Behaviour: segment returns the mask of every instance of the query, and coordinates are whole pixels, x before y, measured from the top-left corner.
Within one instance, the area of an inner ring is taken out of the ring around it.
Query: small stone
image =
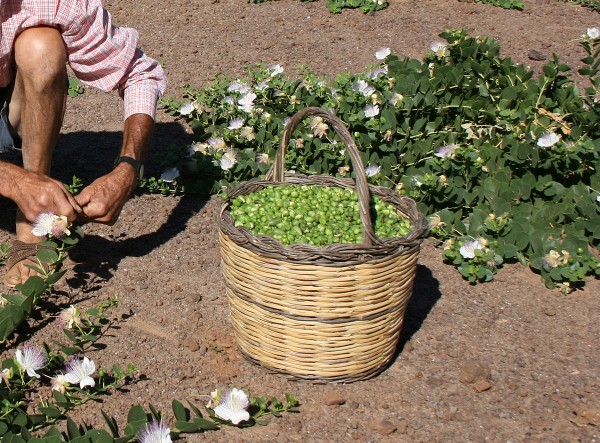
[[[528,57],[530,60],[539,61],[543,61],[547,59],[547,58],[546,54],[536,50],[532,50],[528,52]]]
[[[486,381],[490,379],[491,374],[491,370],[489,366],[485,363],[473,360],[469,360],[464,364],[459,377],[460,382],[464,384],[470,384],[480,380]]]
[[[402,352],[410,352],[415,348],[409,340],[404,346],[402,350],[404,351]]]
[[[406,434],[407,432],[408,426],[408,422],[406,419],[402,419],[398,422],[397,427],[397,432],[400,434]]]
[[[444,384],[444,380],[442,378],[438,377],[428,377],[426,381],[427,386],[428,386],[432,388],[436,388],[441,386]]]
[[[550,316],[555,316],[557,313],[557,311],[555,307],[553,306],[545,306],[544,311],[543,311],[545,315]]]
[[[301,431],[303,426],[302,422],[303,421],[298,418],[292,417],[287,420],[282,426],[284,426],[286,430],[291,431],[296,434],[300,432]]]
[[[184,345],[190,352],[194,352],[198,350],[199,349],[199,345],[196,341],[195,339],[187,337],[184,341]]]
[[[396,431],[397,427],[391,421],[384,419],[379,418],[374,420],[369,424],[369,428],[383,435],[388,435]]]
[[[340,394],[336,392],[330,391],[325,394],[324,399],[324,403],[329,406],[339,405],[343,405],[346,401],[345,400]]]
[[[198,226],[193,226],[190,228],[190,232],[193,234],[200,234],[201,232],[201,228]]]
[[[348,406],[352,409],[357,409],[359,407],[359,403],[355,401],[350,401],[348,404]]]
[[[579,426],[589,425],[588,424],[596,426],[600,425],[600,409],[593,409],[585,407],[582,407],[575,411],[576,415],[571,418],[571,421]]]
[[[479,379],[472,384],[473,389],[477,392],[480,393],[489,390],[492,386],[487,380]]]
[[[136,220],[136,216],[132,214],[127,214],[129,215],[124,216],[122,220],[127,223],[131,223],[135,221]]]

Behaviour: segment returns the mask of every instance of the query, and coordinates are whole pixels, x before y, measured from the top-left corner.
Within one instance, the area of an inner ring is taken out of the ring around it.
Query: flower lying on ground
[[[15,357],[19,366],[31,377],[40,378],[40,375],[35,372],[41,369],[46,365],[46,354],[40,347],[33,345],[28,345],[23,348],[23,350],[17,349],[15,353]]]
[[[71,235],[69,230],[70,224],[65,216],[61,215],[56,215],[52,213],[41,213],[36,219],[34,223],[33,222],[32,234],[39,237],[44,237],[48,235],[52,235],[60,239],[64,235]]]
[[[94,387],[95,385],[95,381],[91,376],[96,370],[96,366],[94,362],[86,357],[81,360],[77,357],[73,357],[67,361],[66,366],[67,373],[64,376],[64,380],[71,384],[75,384],[79,383],[81,389],[87,386]]]
[[[220,419],[230,421],[235,425],[250,419],[250,415],[247,410],[250,404],[248,395],[242,390],[236,388],[232,388],[226,392],[224,394],[220,388],[211,393],[211,400],[207,406],[208,408],[212,408],[216,416]]]
[[[171,443],[170,431],[169,427],[161,422],[154,421],[147,425],[144,429],[139,432],[138,439],[139,443]]]

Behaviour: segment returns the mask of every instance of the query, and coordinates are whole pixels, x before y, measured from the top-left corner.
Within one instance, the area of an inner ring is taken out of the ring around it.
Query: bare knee
[[[25,83],[39,91],[47,88],[62,87],[66,82],[66,50],[60,32],[54,28],[46,27],[28,28],[17,37],[14,48],[17,73]]]

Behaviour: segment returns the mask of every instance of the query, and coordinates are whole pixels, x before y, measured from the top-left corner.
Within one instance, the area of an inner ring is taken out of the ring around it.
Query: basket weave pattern
[[[235,336],[240,350],[248,359],[274,371],[296,378],[316,381],[343,382],[365,379],[383,370],[394,354],[408,301],[411,295],[420,244],[425,231],[422,216],[411,199],[399,196],[389,189],[367,184],[362,163],[354,142],[341,121],[320,108],[306,108],[295,115],[287,125],[275,163],[266,178],[244,182],[229,193],[228,201],[223,205],[219,219],[222,266]],[[227,209],[230,201],[237,196],[251,193],[268,186],[279,186],[285,184],[307,184],[323,186],[349,187],[357,191],[363,227],[363,244],[333,244],[322,248],[309,245],[286,246],[268,236],[256,236],[243,227],[235,227]],[[356,180],[283,173],[283,162],[290,135],[301,120],[310,115],[319,115],[332,126],[345,143],[357,176]],[[410,220],[415,229],[403,238],[378,239],[374,233],[369,210],[369,195],[375,195],[394,206],[398,212]]]

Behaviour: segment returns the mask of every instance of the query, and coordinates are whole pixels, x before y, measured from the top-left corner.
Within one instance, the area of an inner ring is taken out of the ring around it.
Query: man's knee
[[[30,82],[36,88],[45,88],[55,86],[61,86],[65,84],[66,68],[66,50],[60,32],[56,29],[48,27],[36,27],[27,29],[17,37],[14,48],[15,52],[15,62],[18,75],[21,75],[25,82]]]

